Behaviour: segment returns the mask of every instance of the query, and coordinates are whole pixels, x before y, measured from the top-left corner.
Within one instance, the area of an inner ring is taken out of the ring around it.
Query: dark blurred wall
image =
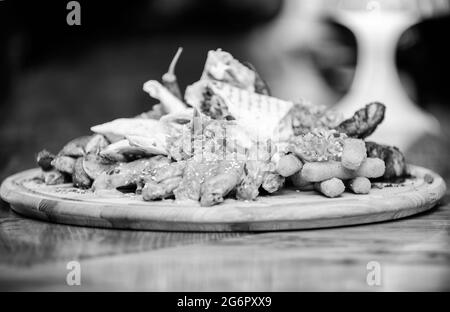
[[[177,67],[177,73],[183,88],[200,77],[207,51],[219,47],[228,50],[240,58],[248,59],[244,38],[254,28],[271,21],[281,8],[282,2],[278,0],[207,1],[189,0],[170,1],[154,0],[126,2],[78,1],[81,5],[81,26],[67,26],[66,21],[66,1],[0,1],[0,139],[2,143],[0,151],[0,180],[13,172],[33,166],[34,154],[44,147],[56,152],[69,139],[89,132],[90,126],[116,118],[132,116],[149,109],[155,101],[142,91],[142,84],[147,80],[161,78],[178,46],[182,45],[185,49]]]
[[[397,58],[397,63],[400,70],[410,78],[413,84],[413,90],[409,91],[414,100],[423,106],[427,106],[431,103],[438,103],[448,106],[450,105],[450,90],[449,86],[450,64],[450,45],[448,40],[448,36],[450,32],[450,14],[439,18],[427,19],[414,26],[404,33],[399,43]]]

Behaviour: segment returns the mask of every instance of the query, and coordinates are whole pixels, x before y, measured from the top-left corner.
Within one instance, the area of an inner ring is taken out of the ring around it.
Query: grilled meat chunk
[[[355,112],[355,114],[350,118],[345,120],[341,123],[335,128],[338,132],[347,134],[349,137],[358,138],[364,139],[374,132],[378,125],[383,121],[385,113],[385,105],[381,103],[377,102],[373,102],[368,104],[363,108]]]
[[[407,173],[406,163],[405,158],[401,151],[397,147],[393,146],[384,145],[373,142],[366,142],[367,156],[370,157],[376,157],[382,159],[385,163],[386,168],[384,174],[382,178],[388,180],[404,177]]]

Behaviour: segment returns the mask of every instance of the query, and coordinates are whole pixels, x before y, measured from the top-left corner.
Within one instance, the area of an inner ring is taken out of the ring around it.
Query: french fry
[[[346,180],[358,177],[376,178],[384,175],[385,167],[384,161],[378,158],[367,158],[357,170],[350,170],[344,167],[341,162],[336,161],[320,162],[305,162],[301,171],[301,176],[303,180],[311,182],[319,182],[334,178],[338,178],[342,180]]]
[[[331,179],[324,181],[315,183],[314,186],[315,189],[320,192],[324,195],[331,198],[339,196],[345,191],[345,186],[341,179],[335,178],[331,178]]]
[[[276,170],[281,176],[286,177],[290,176],[298,172],[302,169],[303,164],[295,155],[291,154],[289,154],[281,156],[276,164]]]
[[[348,138],[344,140],[343,150],[341,159],[342,165],[346,168],[351,170],[355,170],[359,168],[361,164],[367,157],[367,153],[365,143],[363,140],[359,139]]]
[[[369,179],[365,177],[357,177],[353,179],[352,179],[347,183],[348,189],[350,189],[353,193],[358,194],[368,194],[370,191],[371,187],[371,183]]]

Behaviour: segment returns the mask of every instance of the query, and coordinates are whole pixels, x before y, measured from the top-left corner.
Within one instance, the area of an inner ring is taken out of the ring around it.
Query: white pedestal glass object
[[[408,28],[418,22],[418,17],[410,12],[398,10],[384,11],[379,8],[371,10],[349,10],[339,9],[334,12],[333,16],[336,21],[347,27],[355,34],[358,46],[357,66],[353,83],[348,94],[337,104],[336,109],[343,112],[345,116],[351,116],[353,112],[371,101],[378,101],[384,103],[387,107],[385,119],[370,139],[379,142],[398,146],[401,150],[405,150],[421,136],[427,133],[439,134],[439,123],[433,116],[425,112],[413,103],[404,90],[399,78],[395,62],[395,54],[399,38]]]

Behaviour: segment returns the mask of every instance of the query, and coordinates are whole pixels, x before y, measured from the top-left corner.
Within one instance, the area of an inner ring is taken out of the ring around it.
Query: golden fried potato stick
[[[345,186],[341,179],[335,178],[331,178],[331,179],[324,181],[315,183],[314,186],[315,189],[320,192],[324,195],[328,197],[333,198],[339,196],[345,191]]]
[[[281,176],[286,177],[290,176],[294,174],[302,169],[303,165],[302,161],[292,154],[288,154],[280,157],[276,164],[276,170]]]
[[[377,178],[383,176],[385,169],[385,165],[384,161],[378,158],[367,158],[357,170],[350,170],[344,167],[341,162],[336,161],[320,162],[307,162],[303,165],[303,169],[301,171],[301,176],[305,181],[314,182],[319,182],[334,178],[338,178],[342,180],[346,180],[358,177]]]
[[[351,170],[355,170],[359,168],[361,164],[367,157],[367,153],[365,143],[363,140],[359,139],[348,138],[344,140],[343,150],[341,158],[342,165],[346,168]]]
[[[369,179],[365,177],[357,177],[355,178],[350,180],[347,184],[349,190],[356,194],[368,194],[370,191],[371,187],[371,183]]]

